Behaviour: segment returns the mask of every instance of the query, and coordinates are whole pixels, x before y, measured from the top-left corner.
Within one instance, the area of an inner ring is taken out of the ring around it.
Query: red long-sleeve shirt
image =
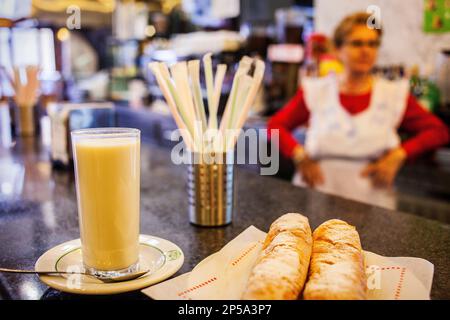
[[[413,158],[427,151],[432,150],[448,143],[450,135],[447,127],[440,119],[423,108],[413,96],[409,95],[405,112],[399,128],[412,136],[401,144],[407,154],[408,158]],[[310,116],[309,111],[305,103],[303,90],[299,89],[294,97],[279,111],[268,121],[269,137],[271,129],[279,129],[280,144],[279,148],[284,155],[290,158],[295,147],[298,143],[291,133],[296,127],[307,124]],[[340,101],[342,105],[350,114],[354,115],[368,108],[371,96],[371,92],[358,95],[340,94]]]

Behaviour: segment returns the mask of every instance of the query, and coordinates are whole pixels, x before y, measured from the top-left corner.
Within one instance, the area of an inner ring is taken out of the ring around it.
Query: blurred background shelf
[[[15,130],[13,93],[9,80],[14,68],[32,64],[40,67],[40,93],[36,108],[36,127],[48,137],[49,105],[61,103],[76,103],[84,106],[100,102],[112,102],[114,106],[114,125],[140,128],[144,142],[168,148],[177,144],[169,138],[176,127],[148,65],[154,61],[175,62],[188,59],[200,59],[205,52],[213,52],[213,66],[224,62],[227,66],[219,108],[219,115],[223,112],[231,87],[233,75],[242,56],[248,55],[265,60],[266,70],[262,87],[252,109],[246,128],[265,128],[267,119],[281,108],[295,93],[304,76],[320,73],[320,64],[334,54],[329,45],[332,30],[343,16],[355,11],[365,11],[368,5],[378,5],[383,12],[383,25],[385,32],[375,73],[391,79],[405,77],[410,79],[412,91],[423,105],[450,126],[450,33],[423,29],[424,13],[427,9],[423,0],[398,1],[368,0],[265,0],[91,0],[1,0],[0,6],[0,100],[2,123],[0,129],[9,133],[1,135],[4,146],[13,143]],[[396,186],[399,192],[397,209],[450,223],[450,145],[439,150],[405,166],[399,174]],[[292,162],[282,157],[277,178],[290,180],[294,171]],[[305,140],[305,128],[299,128],[295,135],[300,142]],[[248,170],[259,172],[259,164],[245,166]],[[91,125],[98,124],[93,116]],[[408,13],[399,17],[398,12]]]

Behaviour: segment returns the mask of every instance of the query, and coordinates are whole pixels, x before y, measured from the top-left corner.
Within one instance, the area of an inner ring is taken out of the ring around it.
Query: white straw
[[[153,63],[149,64],[168,104],[175,121],[180,129],[187,146],[190,150],[202,152],[214,151],[218,152],[231,150],[234,146],[241,130],[246,120],[264,75],[264,62],[260,60],[255,60],[246,56],[242,58],[234,77],[231,89],[220,125],[220,129],[217,132],[217,113],[220,100],[222,86],[226,71],[226,64],[218,65],[215,77],[212,69],[211,54],[207,53],[203,58],[208,106],[209,120],[206,116],[200,83],[200,61],[179,62],[169,68],[163,63]],[[253,62],[255,62],[255,69],[252,76],[248,75]],[[206,141],[202,138],[209,133],[211,139]]]
[[[222,118],[220,126],[220,130],[219,135],[223,136],[226,141],[228,137],[225,136],[227,130],[232,128],[230,127],[231,115],[235,106],[232,101],[236,101],[237,97],[237,93],[239,86],[239,81],[240,77],[248,73],[249,69],[250,70],[252,59],[246,56],[244,56],[239,63],[238,69],[235,74],[233,81],[231,90],[226,104],[225,111]],[[227,143],[223,146],[227,147]]]
[[[180,103],[178,107],[183,110],[183,114],[186,115],[187,119],[188,126],[191,130],[191,134],[194,138],[194,144],[199,150],[200,146],[200,142],[197,136],[200,133],[196,129],[196,123],[197,125],[195,110],[192,98],[192,94],[190,88],[189,83],[187,66],[186,62],[180,62],[170,67],[170,69],[174,80],[178,95],[180,96]]]
[[[246,56],[244,56],[239,63],[238,69],[235,74],[232,85],[228,100],[227,101],[224,113],[221,121],[220,128],[221,132],[222,132],[228,128],[229,114],[230,116],[231,106],[231,102],[235,93],[237,89],[236,80],[242,75],[248,73],[248,72],[250,68],[252,59]]]
[[[193,121],[194,139],[194,143],[197,149],[197,151],[202,152],[203,144],[201,138],[203,137],[202,120],[200,112],[196,109],[195,105],[194,96],[190,85],[188,67],[186,62],[180,62],[180,72],[182,79],[182,84],[184,88],[185,96],[185,101],[186,99],[189,114],[193,116],[194,122]]]
[[[195,121],[200,120],[200,115],[196,112],[194,103],[193,99],[193,95],[189,84],[189,80],[187,64],[186,62],[180,62],[179,65],[180,74],[181,78],[181,82],[185,96],[186,108],[187,106],[189,114],[194,120]]]
[[[240,114],[236,123],[235,128],[239,132],[243,127],[248,116],[249,111],[253,103],[257,93],[260,87],[264,74],[265,66],[264,62],[260,60],[256,60],[256,64],[252,84],[249,91]],[[228,147],[233,147],[236,142],[238,137],[234,135],[232,144]]]
[[[237,84],[237,90],[232,102],[232,107],[230,116],[229,120],[228,129],[236,128],[235,127],[238,117],[244,106],[244,103],[246,99],[251,85],[252,85],[253,79],[251,76],[244,74],[239,77]]]
[[[189,87],[187,81],[187,70],[186,66],[182,61],[171,66],[170,69],[173,81],[174,81],[177,92],[180,98],[180,104],[178,107],[183,109],[189,121],[193,124],[195,120],[195,113],[194,108],[192,102],[192,96],[189,96]]]
[[[193,135],[193,128],[191,128],[191,123],[189,122],[189,118],[187,114],[186,115],[186,111],[182,106],[182,104],[180,96],[178,95],[178,91],[177,89],[172,82],[170,74],[167,65],[161,62],[157,64],[158,69],[160,72],[168,88],[170,93],[172,96],[175,103],[174,104],[191,135]]]
[[[259,89],[263,79],[265,69],[265,65],[263,61],[257,59],[255,63],[256,64],[254,73],[253,82],[246,100],[242,109],[242,111],[238,119],[236,127],[238,129],[242,128],[248,115],[250,109],[253,103],[257,93]]]
[[[162,72],[163,68],[162,64],[154,62],[156,63],[150,63],[150,67],[152,70],[167,102],[170,110],[179,128],[182,129],[182,135],[189,147],[192,147],[192,143],[190,133],[188,128],[181,116],[176,105],[175,100],[169,88],[169,84],[171,84],[170,79],[165,79]]]
[[[211,53],[204,54],[203,60],[205,77],[207,96],[209,116],[208,128],[212,128],[217,127],[217,115],[214,111],[214,104],[213,97],[214,93],[213,74],[211,57]]]
[[[181,134],[189,150],[193,150],[193,145],[192,141],[191,136],[177,109],[176,105],[167,84],[171,79],[165,79],[161,72],[160,64],[156,62],[148,64],[149,65],[155,76],[158,84],[161,89],[166,100],[173,117],[178,127],[180,128]]]
[[[241,112],[244,107],[244,104],[253,81],[253,78],[250,76],[245,74],[238,77],[237,82],[237,90],[232,98],[230,115],[228,121],[228,125],[225,129],[228,131],[225,131],[226,139],[226,150],[232,147],[233,143],[239,134],[239,133],[235,131],[237,122]]]
[[[217,113],[221,95],[222,85],[225,75],[227,67],[225,64],[221,64],[217,67],[214,84],[213,101],[212,108],[210,108],[210,113],[211,111],[210,117],[212,125],[211,126],[212,129],[216,130],[218,129],[217,120]]]
[[[194,105],[196,110],[197,116],[200,120],[202,124],[202,133],[207,129],[207,121],[205,111],[202,95],[200,83],[200,60],[192,60],[188,62],[189,75],[191,79],[191,83],[194,99]]]

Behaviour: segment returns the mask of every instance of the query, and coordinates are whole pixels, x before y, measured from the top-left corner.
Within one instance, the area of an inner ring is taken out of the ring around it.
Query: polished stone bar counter
[[[251,224],[266,231],[274,219],[287,212],[301,212],[308,217],[313,228],[330,218],[340,218],[356,226],[364,249],[386,256],[407,256],[424,258],[433,263],[435,269],[431,298],[436,299],[450,299],[450,251],[450,225],[444,224],[401,212],[391,211],[293,186],[289,183],[272,177],[264,177],[240,168],[236,169],[236,203],[234,219],[231,225],[219,228],[201,228],[189,224],[187,214],[186,167],[172,164],[169,149],[143,143],[141,153],[141,233],[153,235],[167,239],[179,245],[185,253],[185,263],[176,275],[190,271],[202,259],[218,250]],[[57,244],[79,237],[78,220],[74,177],[71,170],[62,171],[52,169],[48,153],[37,140],[30,138],[18,140],[12,149],[0,151],[0,169],[4,178],[6,172],[24,171],[23,186],[19,181],[2,186],[0,197],[0,267],[31,269],[40,255]],[[5,299],[118,299],[148,299],[138,291],[109,297],[93,296],[79,296],[63,293],[47,287],[34,275],[22,275],[0,274],[0,298]]]

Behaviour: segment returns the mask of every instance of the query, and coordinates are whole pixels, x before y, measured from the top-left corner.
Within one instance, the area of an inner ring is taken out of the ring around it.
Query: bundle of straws
[[[36,66],[27,66],[25,67],[14,67],[14,76],[11,82],[15,92],[14,98],[15,102],[18,107],[26,107],[30,108],[35,106],[36,103],[39,96],[39,86],[40,84],[38,76],[39,74],[39,68]]]
[[[40,69],[36,66],[31,65],[27,66],[21,66],[13,68],[13,76],[10,76],[8,72],[4,66],[0,66],[0,86],[1,84],[1,80],[4,79],[8,82],[14,90],[14,101],[18,107],[33,107],[36,103],[39,96],[39,88],[40,84],[39,77],[38,78]],[[0,89],[0,94],[2,93]]]
[[[149,65],[165,98],[171,113],[180,131],[187,148],[191,151],[203,153],[210,152],[226,152],[233,149],[242,128],[248,116],[251,107],[263,78],[265,66],[263,61],[245,56],[241,59],[233,80],[231,91],[219,126],[217,113],[224,79],[227,67],[225,64],[219,64],[214,75],[210,52],[202,57],[203,62],[207,97],[208,117],[205,110],[200,82],[200,60],[195,60],[179,62],[169,67],[164,62],[153,62]]]

